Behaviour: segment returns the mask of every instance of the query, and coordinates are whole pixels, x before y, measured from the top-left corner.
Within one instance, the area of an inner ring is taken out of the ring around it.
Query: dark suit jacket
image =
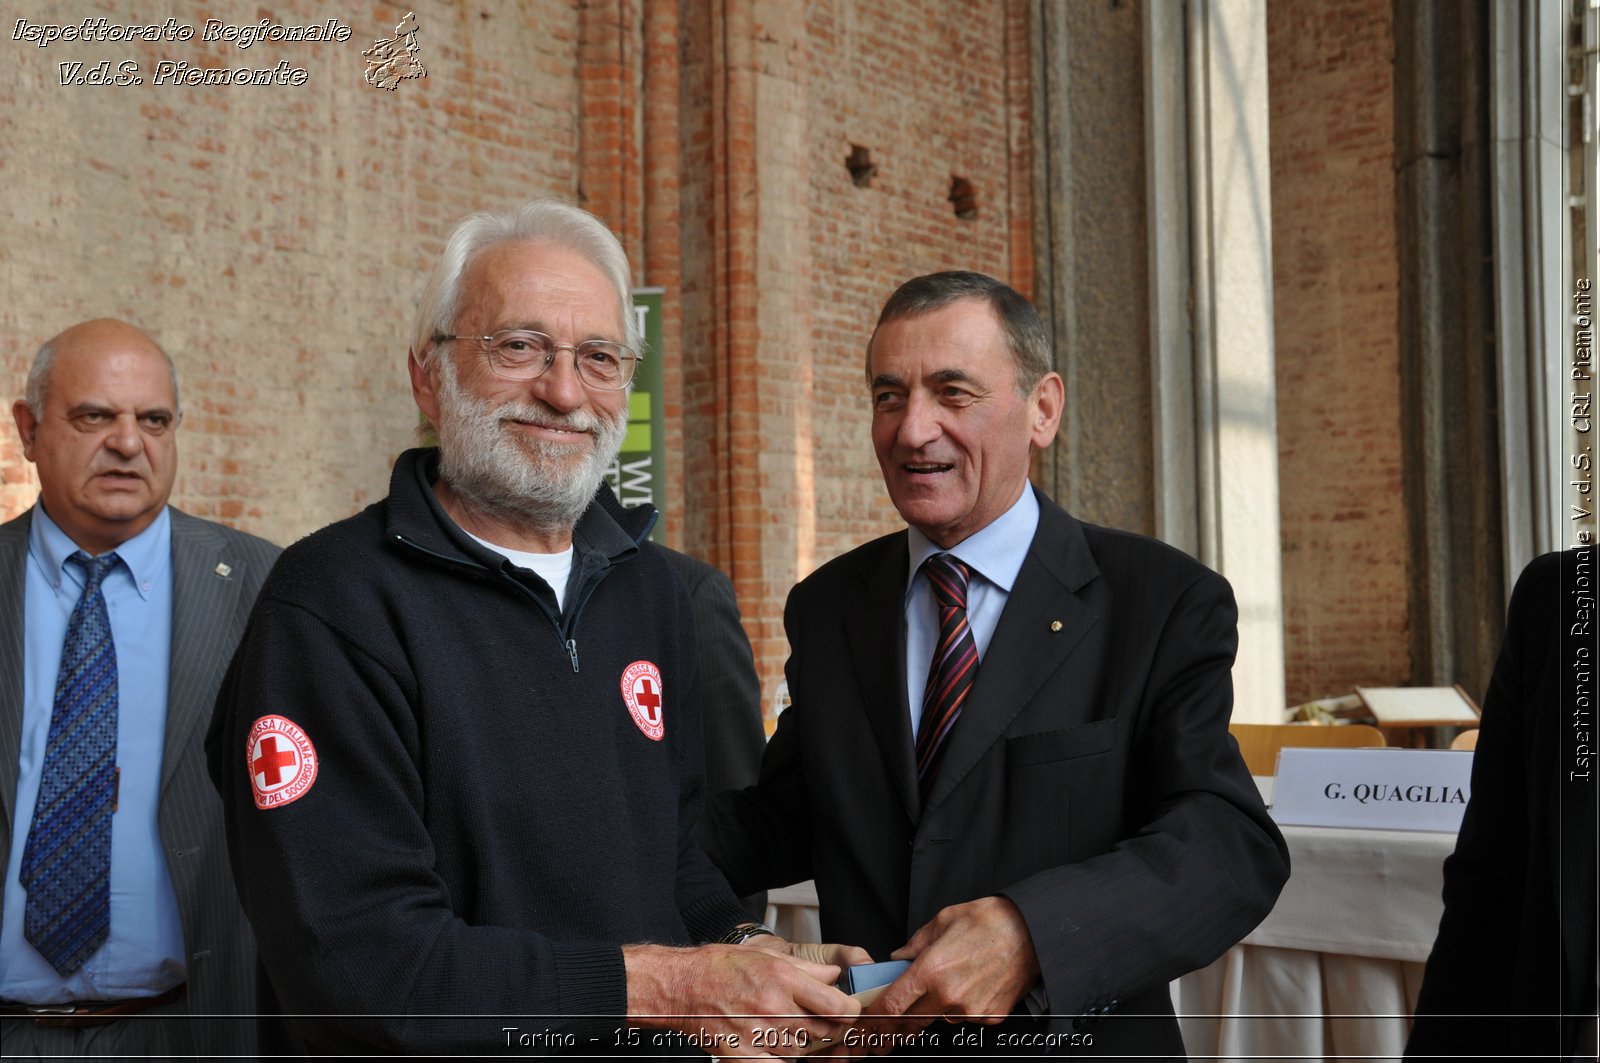
[[[665,547],[663,553],[688,591],[694,615],[704,732],[706,794],[744,787],[755,783],[766,743],[762,722],[761,692],[750,643],[741,623],[733,585],[724,573],[703,561]],[[754,919],[764,919],[766,906],[765,890],[742,898]]]
[[[221,818],[221,804],[207,776],[202,744],[220,681],[245,625],[257,592],[279,550],[266,541],[172,509],[173,597],[172,654],[158,824],[181,914],[187,957],[187,1011],[193,1014],[250,1014],[256,1010],[254,943],[233,888]],[[0,526],[0,867],[8,857],[14,816],[22,717],[24,578],[32,511]],[[253,1022],[193,1025],[200,1053],[241,1053],[253,1050]],[[220,563],[230,567],[227,577],[217,573]]]
[[[882,960],[944,906],[1001,893],[1020,907],[1038,956],[1054,1032],[1093,1031],[1095,1054],[1183,1055],[1166,982],[1214,960],[1266,916],[1287,876],[1287,852],[1228,733],[1237,613],[1227,581],[1181,553],[1147,538],[1081,524],[1041,496],[1040,526],[984,658],[926,808],[919,807],[905,691],[903,605],[908,559],[904,532],[876,540],[822,567],[793,590],[786,609],[792,706],[781,716],[755,789],[716,796],[702,840],[738,890],[816,878],[824,939],[861,945]]]
[[[1590,548],[1544,555],[1527,566],[1513,592],[1504,639],[1485,701],[1472,772],[1472,792],[1455,849],[1444,865],[1444,912],[1419,995],[1416,1021],[1406,1049],[1408,1057],[1482,1055],[1541,1058],[1576,1052],[1580,1015],[1589,1015],[1588,1044],[1592,1053],[1596,990],[1596,850],[1595,669],[1600,660],[1596,631],[1597,550]]]

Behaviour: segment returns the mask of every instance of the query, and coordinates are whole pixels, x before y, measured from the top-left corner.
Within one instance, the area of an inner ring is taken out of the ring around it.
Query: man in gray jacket
[[[6,866],[0,932],[0,1055],[17,1056],[103,1054],[169,1056],[250,1052],[254,1022],[188,1019],[189,1015],[249,1015],[255,1004],[255,949],[230,879],[217,797],[205,774],[202,741],[217,687],[278,548],[258,538],[181,513],[167,504],[175,476],[180,409],[174,365],[152,338],[120,320],[94,320],[71,327],[41,347],[13,415],[26,457],[37,466],[41,492],[34,508],[0,527],[0,858]]]

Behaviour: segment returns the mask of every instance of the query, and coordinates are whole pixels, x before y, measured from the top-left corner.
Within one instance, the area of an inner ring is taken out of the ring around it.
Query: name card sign
[[[1470,773],[1474,755],[1466,751],[1441,750],[1365,749],[1328,749],[1285,747],[1280,752],[1271,813],[1278,824],[1457,832],[1470,794]]]

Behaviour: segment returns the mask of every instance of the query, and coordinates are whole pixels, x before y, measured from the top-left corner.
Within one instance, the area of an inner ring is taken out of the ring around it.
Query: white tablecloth
[[[1399,1058],[1427,959],[1442,912],[1442,863],[1455,846],[1455,834],[1334,828],[1282,827],[1291,855],[1291,877],[1271,914],[1246,939],[1211,966],[1172,983],[1173,998],[1190,1059],[1235,1058],[1294,1059]],[[820,940],[815,884],[808,882],[769,893],[768,923],[793,940]]]
[[[1291,856],[1291,877],[1272,913],[1254,932],[1210,967],[1173,982],[1173,998],[1191,1059],[1261,1057],[1279,1059],[1399,1058],[1403,1048],[1422,973],[1442,912],[1442,863],[1455,846],[1455,834],[1300,827],[1283,827]]]
[[[803,942],[821,942],[817,895],[814,882],[809,880],[799,884],[769,891],[766,923],[788,940]]]

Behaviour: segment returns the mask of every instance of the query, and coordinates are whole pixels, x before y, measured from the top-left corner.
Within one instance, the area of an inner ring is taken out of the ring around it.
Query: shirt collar
[[[148,599],[159,579],[163,577],[170,563],[171,551],[170,517],[167,507],[163,507],[155,520],[144,530],[115,548],[115,552],[130,572],[135,588],[142,598]],[[48,515],[41,502],[34,507],[30,530],[30,553],[40,565],[52,587],[60,592],[65,563],[81,549]]]
[[[906,591],[908,601],[916,577],[926,559],[936,553],[945,552],[955,556],[974,572],[1009,594],[1037,529],[1040,511],[1038,501],[1030,484],[1025,486],[1018,500],[1002,515],[980,530],[947,550],[934,543],[915,527],[908,527],[909,568]]]

